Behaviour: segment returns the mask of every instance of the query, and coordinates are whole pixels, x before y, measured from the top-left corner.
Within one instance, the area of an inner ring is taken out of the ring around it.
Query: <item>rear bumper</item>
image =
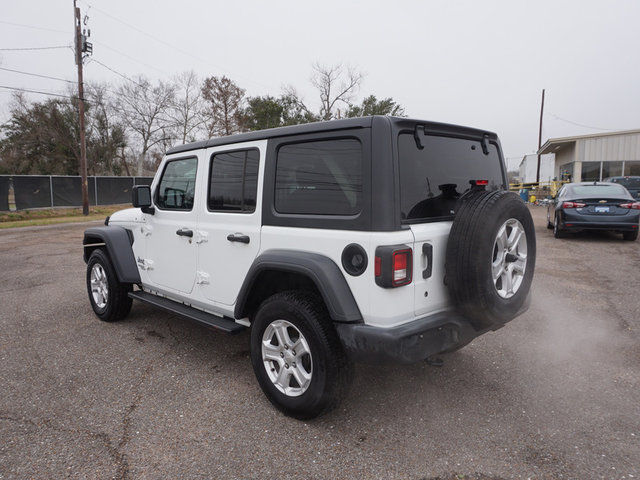
[[[603,230],[626,231],[637,231],[639,227],[640,216],[640,212],[635,211],[625,215],[614,215],[610,216],[588,215],[568,213],[564,210],[562,218],[561,227],[567,230]]]
[[[393,328],[383,328],[362,324],[335,324],[339,338],[347,354],[353,361],[367,363],[393,363],[408,364],[418,362],[438,353],[459,348],[465,345],[478,336],[490,330],[495,330],[503,325],[498,325],[493,328],[478,331],[464,318],[451,312],[444,312],[432,315]]]

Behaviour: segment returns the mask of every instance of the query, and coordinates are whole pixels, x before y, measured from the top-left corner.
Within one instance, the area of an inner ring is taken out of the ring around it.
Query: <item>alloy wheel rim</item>
[[[527,242],[526,233],[522,224],[516,218],[511,218],[506,221],[498,230],[494,243],[492,257],[492,278],[496,291],[501,298],[508,299],[514,296],[520,288],[524,279],[527,265]]]
[[[90,281],[92,298],[98,308],[105,308],[107,304],[109,288],[106,273],[102,265],[96,262],[91,269]]]
[[[311,382],[313,371],[313,363],[310,349],[307,340],[297,327],[285,320],[279,319],[270,323],[265,330],[262,337],[261,350],[263,364],[269,379],[280,392],[290,397],[296,397],[305,393]]]

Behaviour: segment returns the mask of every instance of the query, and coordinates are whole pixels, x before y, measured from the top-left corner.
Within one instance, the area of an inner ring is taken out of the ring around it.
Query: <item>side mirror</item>
[[[132,190],[132,202],[133,206],[137,208],[141,208],[141,212],[154,215],[155,209],[152,207],[151,192],[150,186],[146,185],[135,185]]]

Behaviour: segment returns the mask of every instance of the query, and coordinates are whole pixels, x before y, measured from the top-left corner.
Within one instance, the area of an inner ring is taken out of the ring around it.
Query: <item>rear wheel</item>
[[[270,401],[285,414],[300,419],[310,419],[328,412],[334,408],[346,393],[352,374],[352,367],[343,350],[325,307],[317,296],[307,292],[292,291],[275,294],[261,305],[251,327],[251,356],[254,372],[262,389]]]
[[[101,320],[109,322],[115,321],[123,318],[127,316],[131,309],[132,303],[132,299],[128,297],[128,293],[132,290],[132,285],[120,283],[109,258],[105,251],[101,249],[97,249],[92,252],[87,263],[87,268],[86,281],[90,302],[94,312]]]
[[[547,229],[552,229],[554,228],[554,224],[550,221],[550,213],[548,209],[547,211]]]
[[[638,232],[637,230],[635,231],[631,231],[623,232],[623,240],[628,241],[635,241],[638,237]]]
[[[559,224],[559,218],[558,214],[556,214],[553,227],[553,233],[555,238],[562,238],[564,237],[564,233]]]

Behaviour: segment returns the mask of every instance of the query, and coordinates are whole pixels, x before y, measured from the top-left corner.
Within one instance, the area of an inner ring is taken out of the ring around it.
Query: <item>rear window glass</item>
[[[480,141],[432,135],[420,135],[423,150],[417,147],[413,133],[400,133],[399,138],[399,156],[401,213],[403,221],[410,223],[425,221],[436,218],[451,217],[455,214],[455,207],[458,198],[469,189],[471,180],[488,180],[487,190],[505,189],[502,168],[502,163],[496,145],[488,143],[489,154],[485,155]]]
[[[288,214],[344,215],[355,215],[361,211],[362,182],[362,146],[357,139],[333,139],[285,145],[279,149],[276,162],[275,208],[277,212]]]
[[[570,192],[577,196],[593,197],[606,196],[618,196],[623,195],[627,197],[628,193],[624,187],[616,185],[578,185],[570,187]]]

